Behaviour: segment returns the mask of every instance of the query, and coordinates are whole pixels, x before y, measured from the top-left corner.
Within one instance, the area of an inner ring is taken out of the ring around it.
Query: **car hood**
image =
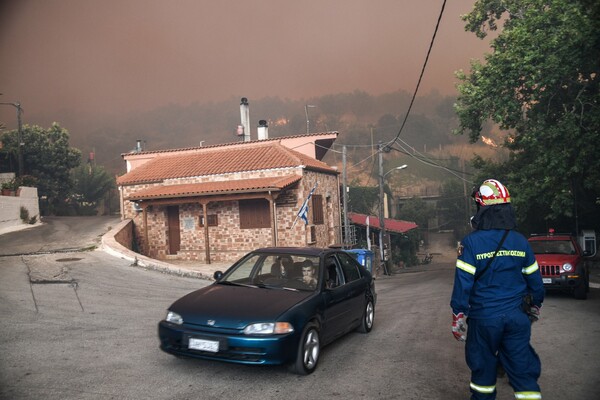
[[[535,257],[538,264],[545,265],[562,265],[566,263],[570,263],[575,265],[580,257],[577,255],[572,255],[550,254],[536,254]]]
[[[209,326],[213,328],[242,329],[250,323],[275,321],[282,313],[306,298],[314,294],[313,292],[244,287],[236,286],[230,286],[217,283],[193,292],[178,300],[168,309],[181,315],[186,324]]]

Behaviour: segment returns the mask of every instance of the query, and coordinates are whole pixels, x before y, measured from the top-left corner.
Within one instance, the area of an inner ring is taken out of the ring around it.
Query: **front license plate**
[[[550,278],[544,278],[542,279],[544,284],[550,284],[552,283],[552,279]]]
[[[188,347],[190,349],[202,351],[213,352],[219,352],[219,341],[214,341],[206,340],[202,339],[190,338]]]

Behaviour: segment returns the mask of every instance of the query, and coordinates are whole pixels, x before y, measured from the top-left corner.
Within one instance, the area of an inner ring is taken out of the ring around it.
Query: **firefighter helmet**
[[[474,192],[473,196],[478,205],[483,206],[489,206],[493,205],[510,203],[510,195],[508,189],[503,184],[496,180],[492,179],[486,179],[481,185],[478,190]]]

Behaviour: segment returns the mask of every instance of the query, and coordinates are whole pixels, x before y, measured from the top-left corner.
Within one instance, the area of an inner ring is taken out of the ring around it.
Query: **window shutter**
[[[313,220],[313,224],[323,224],[324,222],[323,202],[323,198],[322,195],[313,194],[312,199],[312,204]]]

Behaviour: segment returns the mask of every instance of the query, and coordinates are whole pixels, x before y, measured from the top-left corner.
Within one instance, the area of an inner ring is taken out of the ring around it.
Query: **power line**
[[[439,27],[444,11],[446,3],[446,0],[444,0],[436,25],[433,36],[430,42],[429,48],[419,77],[417,84],[407,111],[403,121],[399,130],[394,140],[390,141],[388,145],[398,140],[403,129],[405,125],[411,110],[420,86],[428,61]]]
[[[449,159],[432,159],[420,154],[418,156],[408,151],[402,147],[400,150],[394,147],[389,147],[392,149],[403,154],[407,155],[433,167],[439,167],[445,169],[449,171],[455,171],[453,172],[463,173],[463,171],[444,166],[431,160],[444,161],[449,161]],[[473,175],[472,173],[464,172],[465,175]]]
[[[468,174],[462,171],[458,171],[441,165],[432,161],[424,155],[415,150],[415,152],[419,154],[420,158],[414,155],[397,143],[394,144],[401,146],[401,151],[392,146],[390,148],[408,155],[418,161],[424,164],[431,166],[431,167],[443,169],[457,178],[468,183],[474,183],[464,178],[460,174]],[[399,140],[408,146],[411,146],[406,143],[401,139]],[[467,175],[472,175],[471,173]]]
[[[395,142],[399,139],[400,135],[403,130],[417,95],[431,52],[440,24],[445,8],[446,0],[444,0],[436,24],[434,31],[427,53],[416,87],[411,99],[409,106],[399,130],[395,138],[383,146],[382,149],[384,149],[389,146]],[[364,145],[364,147],[374,147],[371,145]],[[357,165],[365,161],[366,159],[356,164]],[[352,147],[359,147],[357,144]]]

